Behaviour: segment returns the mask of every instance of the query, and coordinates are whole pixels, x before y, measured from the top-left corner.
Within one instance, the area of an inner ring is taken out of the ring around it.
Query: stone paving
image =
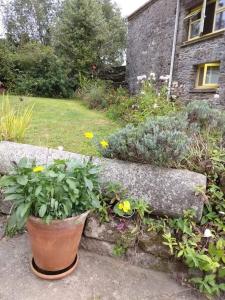
[[[174,280],[167,274],[141,268],[131,265],[118,259],[102,256],[81,250],[79,253],[79,262],[76,271],[68,277],[59,281],[46,281],[38,279],[31,273],[29,265],[30,259],[30,254],[29,245],[26,233],[10,239],[5,237],[0,240],[0,299],[3,300],[69,300],[200,300],[204,299],[193,292],[190,288],[182,286]]]

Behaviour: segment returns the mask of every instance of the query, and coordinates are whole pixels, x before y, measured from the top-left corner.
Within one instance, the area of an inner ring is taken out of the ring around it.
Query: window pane
[[[205,84],[218,84],[219,80],[220,71],[218,66],[214,66],[216,67],[207,67],[206,80]]]
[[[201,11],[197,13],[191,18],[191,22],[193,22],[201,19]]]
[[[190,29],[190,38],[193,38],[199,36],[200,28],[200,21],[198,22],[192,23]]]
[[[225,5],[225,0],[218,0],[218,6],[217,7],[218,9],[224,7]]]
[[[199,67],[199,73],[198,82],[198,86],[203,86],[204,72],[204,66],[200,66],[202,67]]]
[[[223,11],[221,12],[216,14],[216,17],[215,30],[219,30],[225,28],[225,11]]]

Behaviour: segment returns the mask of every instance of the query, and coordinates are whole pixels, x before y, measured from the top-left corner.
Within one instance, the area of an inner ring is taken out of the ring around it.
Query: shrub
[[[68,98],[73,96],[76,83],[74,80],[69,77],[69,70],[65,68],[63,60],[56,56],[53,49],[49,46],[45,46],[34,42],[30,42],[18,48],[16,52],[12,54],[13,60],[14,75],[13,82],[10,88],[10,92],[20,95],[27,95],[47,97],[53,97]]]
[[[104,109],[108,107],[109,105],[107,102],[108,93],[110,89],[110,83],[106,83],[105,81],[101,80],[91,80],[84,78],[80,78],[80,88],[77,93],[77,95],[83,99],[90,109]]]
[[[154,165],[171,167],[176,165],[182,161],[182,159],[188,154],[190,140],[186,132],[187,126],[187,119],[185,115],[180,115],[176,117],[156,117],[150,119],[136,127],[133,125],[129,125],[109,137],[108,141],[109,143],[109,147],[105,149],[101,149],[103,156],[110,158],[117,158],[122,160],[126,160],[138,162],[149,163]]]
[[[221,111],[218,109],[212,108],[208,102],[206,101],[193,101],[188,104],[186,108],[186,112],[188,113],[189,124],[197,124],[201,130],[208,130],[215,129],[218,131],[225,131],[225,113]]]
[[[23,141],[26,132],[29,127],[31,121],[33,110],[33,106],[29,106],[26,108],[22,110],[19,108],[13,108],[11,104],[8,96],[4,97],[3,98],[2,105],[0,113],[0,129],[1,139],[3,140],[21,142]]]

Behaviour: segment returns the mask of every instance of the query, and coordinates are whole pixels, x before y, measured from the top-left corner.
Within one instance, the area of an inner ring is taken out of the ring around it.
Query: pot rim
[[[54,219],[50,221],[49,225],[52,224],[67,223],[68,221],[68,223],[75,219],[83,217],[87,217],[90,212],[90,210],[87,211],[81,214],[71,217],[63,219]],[[34,215],[30,215],[28,218],[28,220],[30,219],[32,221],[36,223],[42,224],[46,224],[47,226],[47,224],[44,220],[43,218],[32,216]]]

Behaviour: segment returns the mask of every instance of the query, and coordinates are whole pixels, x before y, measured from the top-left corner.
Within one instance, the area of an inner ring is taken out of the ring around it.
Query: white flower
[[[160,91],[158,94],[158,97],[162,96],[161,95]]]
[[[219,94],[215,94],[214,97],[215,100],[220,98],[220,95]]]
[[[224,216],[225,214],[225,212],[221,211],[219,211],[219,214]]]
[[[153,106],[154,109],[157,109],[159,107],[157,103],[156,102]]]
[[[147,76],[145,75],[139,75],[141,76],[137,76],[137,80],[140,81],[147,79]]]
[[[143,91],[140,92],[142,93],[140,94],[145,95],[145,92]]]
[[[207,238],[214,236],[213,235],[210,229],[206,229],[204,233],[204,237]]]
[[[64,147],[62,146],[58,146],[58,150],[61,151],[65,150],[64,149]]]

